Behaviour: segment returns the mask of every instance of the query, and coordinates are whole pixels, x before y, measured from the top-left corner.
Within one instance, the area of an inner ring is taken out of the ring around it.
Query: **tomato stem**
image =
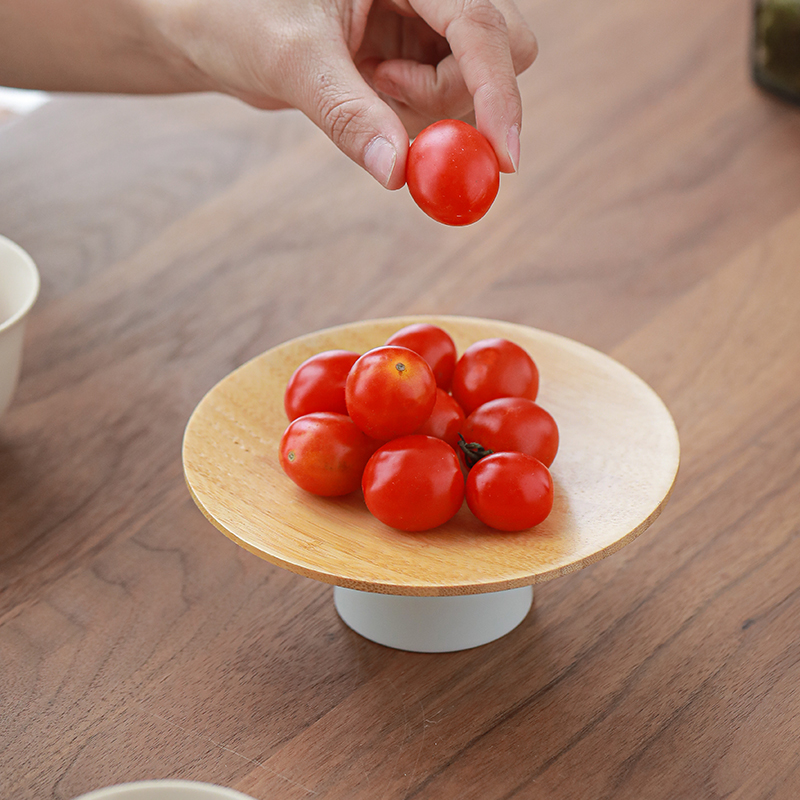
[[[467,469],[471,469],[478,461],[486,456],[490,455],[495,451],[485,448],[477,442],[467,442],[461,433],[459,433],[459,446]]]

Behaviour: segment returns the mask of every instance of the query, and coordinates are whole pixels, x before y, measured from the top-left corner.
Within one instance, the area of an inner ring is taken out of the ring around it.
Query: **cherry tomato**
[[[327,411],[346,414],[345,389],[346,378],[352,366],[359,357],[358,353],[342,350],[332,350],[319,353],[304,361],[295,371],[288,382],[284,396],[284,407],[290,421],[312,412]]]
[[[416,430],[416,434],[422,434],[442,439],[456,450],[459,444],[459,434],[465,421],[464,412],[455,400],[447,392],[437,387],[435,404],[431,414],[422,426]]]
[[[297,418],[289,424],[281,440],[279,451],[280,463],[285,473],[302,489],[321,496],[337,496],[350,493],[359,487],[364,468],[378,445],[363,433],[347,415],[329,412],[317,412]]]
[[[467,415],[480,405],[496,398],[514,396],[535,400],[538,393],[539,375],[536,365],[530,355],[520,346],[506,339],[494,338],[478,341],[466,349],[457,363],[453,378],[452,393]]]
[[[555,420],[546,410],[528,398],[507,397],[493,400],[479,406],[466,419],[461,428],[461,433],[466,441],[479,443],[482,447],[493,452],[512,451],[525,453],[536,458],[549,468],[558,451],[559,433]]]
[[[484,457],[469,471],[466,483],[466,498],[468,506],[475,516],[485,524],[496,529],[509,532],[526,530],[544,521],[552,510],[554,495],[552,478],[548,469],[539,461],[531,456],[516,452],[501,452]]]
[[[464,494],[464,480],[455,451],[441,439],[420,435],[411,435],[392,440],[378,449],[369,460],[363,474],[362,487],[366,504],[371,513],[386,525],[404,531],[422,531],[437,527],[452,518],[462,505]]]
[[[455,226],[470,224],[484,216],[496,197],[499,187],[499,167],[496,155],[489,141],[473,127],[460,120],[445,119],[434,123],[422,131],[411,144],[407,158],[406,179],[412,198],[427,215],[442,223]]]
[[[446,391],[450,390],[457,357],[456,347],[450,335],[440,327],[426,323],[419,323],[407,326],[399,330],[387,340],[386,345],[398,345],[406,347],[418,353],[427,361],[433,372],[438,386]]]
[[[352,367],[346,382],[346,402],[348,413],[355,423],[370,437],[383,441],[413,433],[431,414],[436,400],[436,384],[433,373],[424,358],[408,348],[397,346],[383,346],[371,350],[360,357]]]

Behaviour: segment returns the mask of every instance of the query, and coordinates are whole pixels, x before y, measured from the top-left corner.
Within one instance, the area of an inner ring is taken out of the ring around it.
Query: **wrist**
[[[52,91],[131,93],[163,93],[204,90],[214,88],[198,69],[173,46],[163,32],[161,20],[173,4],[151,0],[85,0],[79,3],[60,0],[1,0],[0,12],[0,84]]]
[[[140,90],[145,92],[172,93],[218,90],[218,86],[200,69],[191,57],[185,44],[190,37],[191,4],[182,0],[167,1],[163,0],[123,0],[129,7],[132,23],[131,32],[135,41],[134,47],[146,62],[152,65],[152,88]]]

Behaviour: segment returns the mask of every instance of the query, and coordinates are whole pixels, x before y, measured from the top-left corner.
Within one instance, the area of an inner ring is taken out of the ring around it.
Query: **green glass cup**
[[[751,58],[753,77],[756,83],[763,88],[788,100],[800,104],[800,0],[754,0],[753,40],[751,50]]]

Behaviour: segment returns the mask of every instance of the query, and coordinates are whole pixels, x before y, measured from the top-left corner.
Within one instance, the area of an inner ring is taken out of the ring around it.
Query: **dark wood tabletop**
[[[29,250],[42,272],[42,292],[28,322],[22,378],[14,402],[0,423],[0,796],[11,799],[69,798],[106,785],[151,778],[184,778],[232,787],[261,800],[388,798],[583,800],[796,800],[800,789],[800,110],[754,88],[748,69],[749,2],[527,0],[521,4],[540,41],[540,58],[521,80],[525,111],[520,173],[504,177],[497,201],[482,222],[452,229],[424,217],[405,191],[385,192],[296,112],[262,113],[218,95],[152,98],[63,96],[0,129],[0,232]],[[680,434],[683,460],[671,500],[654,526],[608,559],[536,587],[533,611],[516,630],[492,644],[451,654],[419,654],[385,648],[360,637],[338,619],[329,586],[273,566],[223,537],[196,508],[184,482],[180,447],[187,419],[202,396],[231,370],[280,342],[329,325],[404,314],[468,315],[516,322],[565,335],[615,357],[646,380],[670,408]]]

